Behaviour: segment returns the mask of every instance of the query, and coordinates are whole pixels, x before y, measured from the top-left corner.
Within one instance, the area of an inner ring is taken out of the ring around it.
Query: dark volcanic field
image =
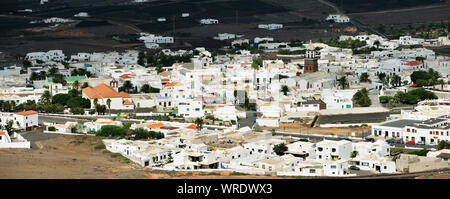
[[[0,26],[4,31],[0,31],[0,51],[15,55],[23,55],[32,51],[45,51],[55,49],[62,49],[68,54],[84,52],[136,49],[143,49],[143,43],[132,39],[132,35],[139,32],[146,32],[164,35],[171,35],[175,32],[184,37],[175,36],[175,44],[161,46],[167,48],[190,48],[195,47],[218,48],[228,45],[230,41],[216,41],[211,38],[219,33],[232,33],[243,34],[248,38],[271,36],[282,41],[316,39],[320,37],[327,38],[338,35],[329,32],[329,24],[321,22],[331,11],[329,7],[314,0],[290,1],[284,0],[171,0],[153,1],[141,4],[131,3],[131,0],[53,0],[48,4],[40,6],[38,0],[0,0]],[[52,30],[43,30],[54,24],[30,24],[29,21],[40,20],[50,17],[58,17],[79,20],[76,25],[62,29]],[[281,23],[286,25],[283,30],[269,31],[255,28],[261,23]],[[203,26],[198,23],[201,18],[214,18],[219,20],[221,24]],[[90,18],[74,18],[73,15],[81,12],[89,12]],[[16,12],[21,9],[33,9],[33,13]],[[155,22],[158,17],[165,17],[167,22]],[[185,18],[180,17],[183,12],[191,13],[189,17]],[[314,21],[309,23],[304,23],[306,18]],[[32,32],[29,28],[35,28]]]
[[[347,32],[335,33],[324,20],[328,14],[336,12],[330,7],[316,0],[153,0],[147,3],[136,4],[128,0],[53,0],[43,6],[39,5],[39,0],[0,0],[0,51],[15,56],[24,56],[27,52],[57,49],[64,50],[66,54],[81,52],[108,51],[114,50],[121,51],[128,49],[144,49],[143,43],[135,40],[135,34],[139,32],[147,32],[162,35],[171,35],[176,32],[175,43],[170,45],[162,45],[163,48],[185,49],[194,47],[219,48],[230,44],[230,41],[218,41],[211,39],[219,33],[231,33],[242,34],[247,38],[271,36],[280,41],[301,40],[306,41],[310,40],[325,39],[343,34],[355,34],[359,32]],[[382,6],[373,0],[368,0],[369,4],[362,4],[358,1],[354,1],[353,8],[348,8],[351,0],[344,0],[344,8],[356,13],[349,15],[366,24],[403,23],[416,20],[427,21],[445,20],[449,18],[450,2],[437,3],[433,0],[417,4],[411,0],[404,0],[410,3],[396,3]],[[50,17],[57,17],[74,19],[78,22],[62,28],[48,29],[52,24],[29,24],[34,20],[41,20]],[[284,25],[284,29],[271,31],[256,28],[259,23],[280,23]],[[219,20],[219,24],[201,26],[198,21],[203,18],[214,18]],[[76,18],[72,16],[80,12],[89,12],[90,18]],[[158,17],[165,17],[167,22],[155,22]],[[22,9],[33,9],[32,13],[17,12]],[[181,13],[190,13],[189,17],[181,19]],[[401,10],[390,10],[385,13],[383,9],[394,9]],[[340,25],[339,28],[344,28],[350,25]],[[358,13],[357,5],[361,7]],[[389,21],[384,17],[389,15]]]

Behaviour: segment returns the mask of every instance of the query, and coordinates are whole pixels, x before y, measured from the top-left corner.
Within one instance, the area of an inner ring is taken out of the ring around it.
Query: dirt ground
[[[442,174],[431,175],[425,176],[420,176],[415,179],[450,179],[450,174],[448,173],[444,173]]]
[[[37,148],[29,149],[0,149],[0,179],[48,179],[59,179],[63,178],[76,179],[82,178],[83,179],[113,179],[117,178],[136,179],[180,179],[237,178],[279,178],[274,176],[238,175],[234,175],[230,176],[230,171],[207,173],[163,171],[152,171],[141,167],[127,160],[123,156],[113,157],[110,152],[104,149],[94,149],[100,143],[100,139],[96,137],[82,136],[55,135],[52,139],[36,141]]]

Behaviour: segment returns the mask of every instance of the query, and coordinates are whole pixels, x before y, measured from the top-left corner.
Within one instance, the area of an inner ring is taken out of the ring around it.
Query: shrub
[[[233,171],[233,172],[229,174],[230,176],[237,175],[249,175],[245,173],[237,172]]]
[[[98,144],[93,148],[97,150],[104,149],[105,149],[105,146],[103,142],[102,142]]]
[[[77,115],[84,115],[84,109],[82,108],[72,108],[71,107],[70,112]]]
[[[380,96],[379,99],[380,103],[387,103],[394,98],[390,96]]]
[[[112,153],[111,156],[113,158],[119,157],[122,155],[119,153]]]
[[[122,128],[122,127],[111,125],[104,125],[100,130],[96,132],[96,136],[102,136],[106,137],[110,136],[115,137],[124,137],[126,133],[125,129]]]
[[[283,143],[276,145],[273,147],[274,152],[278,155],[283,155],[288,149],[288,147]]]
[[[393,153],[403,153],[403,150],[399,148],[395,148],[397,149],[394,149]]]
[[[48,131],[56,131],[56,128],[52,126],[50,126],[49,128],[48,126]]]
[[[430,150],[429,150],[425,148],[424,149],[416,151],[409,152],[408,154],[412,154],[420,156],[426,156],[427,154]]]

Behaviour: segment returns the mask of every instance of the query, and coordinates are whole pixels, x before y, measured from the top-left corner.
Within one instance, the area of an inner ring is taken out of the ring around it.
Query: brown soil
[[[106,179],[124,178],[133,179],[192,179],[225,178],[280,178],[275,176],[239,175],[234,175],[230,176],[231,171],[212,172],[186,172],[164,171],[153,171],[149,169],[143,168],[138,165],[128,161],[123,156],[112,157],[110,152],[104,149],[95,149],[94,147],[100,143],[100,139],[96,137],[58,135],[51,139],[38,141],[35,143],[40,149],[0,149],[0,179],[13,179],[22,178],[31,179],[50,178],[54,179],[65,178],[76,179],[80,178],[85,179],[97,178]]]
[[[64,30],[62,31],[50,33],[47,33],[46,36],[51,36],[68,37],[93,37],[96,35],[88,32],[76,30]]]
[[[450,179],[450,173],[445,173],[443,174],[438,174],[426,176],[420,176],[415,179]]]

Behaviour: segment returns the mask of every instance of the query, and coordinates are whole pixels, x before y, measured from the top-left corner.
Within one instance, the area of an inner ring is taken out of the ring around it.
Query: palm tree
[[[111,99],[108,98],[106,104],[107,102],[107,104],[109,111],[109,115],[111,111]]]
[[[438,82],[436,83],[441,85],[441,90],[444,90],[443,86],[444,88],[444,84],[446,84],[446,82],[442,79],[441,79],[437,81]]]
[[[93,102],[95,107],[97,107],[98,103],[98,98],[95,98]]]
[[[281,89],[281,93],[282,92],[285,94],[283,95],[287,95],[287,92],[289,92],[289,89],[287,85],[283,85]]]
[[[201,130],[201,129],[203,125],[203,119],[201,118],[196,118],[195,123],[197,125],[199,130]]]
[[[399,86],[400,83],[401,85],[401,77],[395,74],[394,74],[391,79],[391,82],[390,82],[394,87]]]
[[[41,96],[41,97],[40,101],[45,104],[50,103],[51,99],[51,95],[49,91],[47,89]]]
[[[348,82],[346,78],[346,76],[342,76],[338,81],[339,81],[339,84],[343,90],[348,86]]]
[[[125,81],[122,87],[126,90],[125,91],[129,92],[129,90],[133,88],[133,83],[132,85],[131,81],[127,80],[128,81]]]
[[[369,76],[367,72],[365,72],[361,74],[360,77],[360,82],[370,82]]]
[[[80,85],[78,81],[75,81],[72,85],[74,89],[78,90]]]

